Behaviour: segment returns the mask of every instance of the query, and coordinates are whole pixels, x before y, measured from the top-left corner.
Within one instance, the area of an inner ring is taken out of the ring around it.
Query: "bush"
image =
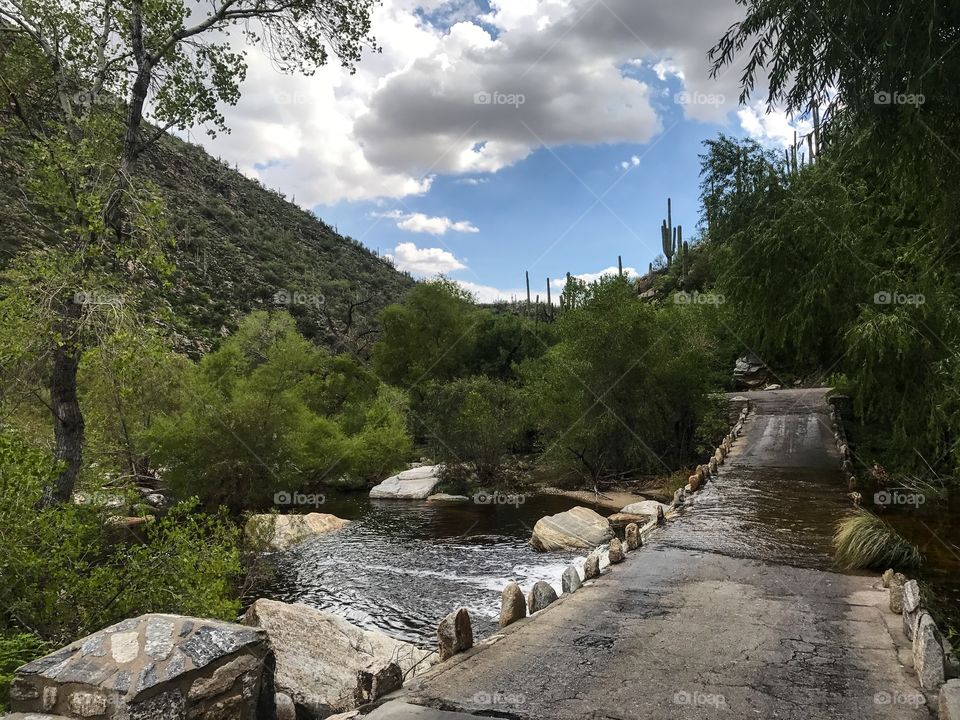
[[[876,515],[864,509],[859,509],[838,522],[833,541],[836,561],[839,567],[849,570],[858,569],[884,570],[888,568],[905,569],[916,568],[922,563],[922,557],[917,547],[898,534],[894,528]]]
[[[431,385],[426,395],[424,424],[430,433],[429,442],[434,456],[448,464],[464,464],[469,466],[481,482],[495,479],[506,455],[513,447],[519,436],[520,392],[508,382],[483,376],[474,376],[458,379],[448,383]]]
[[[234,620],[240,608],[235,587],[240,571],[237,529],[222,515],[209,516],[195,513],[196,501],[179,504],[162,520],[148,525],[144,544],[118,544],[104,507],[67,504],[35,510],[44,485],[57,473],[47,454],[30,447],[13,431],[0,428],[0,529],[4,549],[0,559],[0,675],[8,672],[11,665],[52,647],[63,645],[124,618],[148,612],[168,612]]]
[[[612,276],[590,286],[579,284],[564,293],[566,308],[557,321],[558,343],[539,359],[525,363],[521,373],[531,421],[539,430],[543,459],[556,470],[596,480],[619,478],[643,472],[663,472],[683,463],[691,453],[697,425],[710,409],[708,394],[715,382],[709,359],[714,345],[706,306],[668,304],[661,307],[638,300],[629,282]]]
[[[158,419],[149,432],[158,462],[165,466],[165,476],[180,497],[197,495],[208,509],[224,505],[235,511],[269,506],[278,491],[292,492],[309,484],[332,482],[363,484],[401,466],[410,452],[411,442],[405,428],[405,400],[402,394],[381,386],[375,377],[347,356],[331,356],[300,336],[288,314],[256,312],[245,318],[235,335],[185,374],[179,409]]]

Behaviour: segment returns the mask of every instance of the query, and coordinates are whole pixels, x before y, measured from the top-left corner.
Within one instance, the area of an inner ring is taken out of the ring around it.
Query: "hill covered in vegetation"
[[[287,307],[304,335],[336,351],[348,351],[364,356],[376,338],[375,320],[381,309],[398,300],[415,281],[350,237],[342,236],[327,223],[206,153],[202,148],[168,135],[150,149],[141,162],[145,178],[156,185],[167,206],[168,225],[175,242],[170,254],[174,270],[161,294],[172,310],[179,347],[195,352],[208,350],[216,339],[236,329],[239,320],[252,310]],[[0,241],[0,264],[5,265],[20,249],[56,242],[56,236],[43,220],[43,210],[32,206],[30,194],[22,175],[23,137],[9,128],[0,131],[0,200],[5,208],[4,233]]]

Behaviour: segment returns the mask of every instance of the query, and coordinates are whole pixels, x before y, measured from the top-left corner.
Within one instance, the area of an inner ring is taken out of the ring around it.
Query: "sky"
[[[642,274],[661,252],[659,227],[672,197],[674,224],[683,224],[685,239],[696,236],[699,159],[703,141],[723,132],[783,147],[793,135],[790,121],[780,113],[766,113],[762,91],[745,106],[738,106],[740,64],[711,80],[707,51],[743,11],[733,0],[384,0],[373,15],[373,31],[382,52],[366,54],[352,75],[335,61],[311,77],[281,75],[258,48],[247,48],[249,69],[239,104],[224,111],[231,133],[211,139],[191,134],[211,152],[288,197],[421,279],[441,273],[465,286],[482,302],[524,296],[524,272],[529,271],[534,293],[546,294],[547,281],[558,295],[567,272],[589,280],[617,267],[618,255],[629,272]]]

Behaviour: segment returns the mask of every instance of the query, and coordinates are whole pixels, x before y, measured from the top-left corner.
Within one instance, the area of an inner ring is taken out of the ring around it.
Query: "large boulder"
[[[734,369],[733,374],[734,379],[738,387],[746,389],[754,389],[762,386],[766,384],[768,376],[768,370],[760,359],[753,355],[746,355],[737,359]]]
[[[220,720],[224,718],[255,720],[264,667],[270,649],[265,631],[226,622],[160,614],[147,614],[112,625],[18,669],[11,687],[11,709],[15,711],[122,720]]]
[[[473,635],[470,617],[466,608],[461,608],[444,618],[438,626],[439,661],[444,661],[454,655],[465,651],[473,647]]]
[[[499,621],[499,627],[503,628],[510,624],[526,617],[527,613],[526,601],[521,589],[517,583],[511,581],[503,590],[501,596],[501,609]]]
[[[349,525],[351,521],[326,513],[309,513],[307,514],[255,514],[250,517],[245,527],[246,536],[256,543],[263,543],[267,549],[275,551],[285,550],[309,538],[338,530]]]
[[[429,497],[440,480],[439,474],[443,466],[438,465],[425,465],[401,472],[384,480],[369,491],[370,498],[388,499],[421,500]]]
[[[557,593],[551,585],[544,581],[537,581],[532,588],[528,597],[529,614],[535,613],[545,608],[558,599]]]
[[[568,511],[541,518],[534,527],[530,543],[537,551],[567,550],[571,549],[592,548],[607,542],[615,535],[608,520],[594,511],[581,506],[577,506]]]
[[[659,510],[668,510],[667,506],[655,500],[646,500],[639,502],[633,503],[622,508],[621,513],[631,514],[637,516],[645,516],[648,520],[657,517]]]
[[[369,701],[378,695],[396,689],[397,679],[425,670],[436,657],[434,653],[391,638],[381,633],[358,628],[343,618],[302,604],[291,604],[259,598],[246,612],[244,623],[265,629],[274,650],[276,666],[274,680],[275,690],[290,696],[297,708],[297,717],[320,718],[355,707],[358,700]]]

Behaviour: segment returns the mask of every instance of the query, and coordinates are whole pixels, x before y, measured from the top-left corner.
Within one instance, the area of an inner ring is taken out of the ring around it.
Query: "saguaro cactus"
[[[673,227],[672,222],[672,201],[668,197],[668,218],[662,222],[661,229],[661,233],[663,254],[666,258],[668,266],[672,264],[672,260],[677,251],[682,249],[683,242],[682,237],[682,226]]]

